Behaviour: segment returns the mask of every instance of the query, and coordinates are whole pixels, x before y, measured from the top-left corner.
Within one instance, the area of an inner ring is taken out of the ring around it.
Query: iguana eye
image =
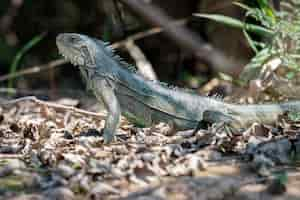
[[[70,43],[74,43],[72,44],[79,42],[80,40],[80,38],[73,36],[72,35],[69,39]]]

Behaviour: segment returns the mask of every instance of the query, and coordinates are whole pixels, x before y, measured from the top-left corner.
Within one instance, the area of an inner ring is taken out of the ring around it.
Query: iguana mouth
[[[75,66],[81,66],[85,64],[84,54],[81,52],[80,47],[78,44],[79,41],[81,40],[79,36],[74,34],[59,34],[56,39],[56,43],[58,48],[59,54],[63,56],[65,59]],[[76,42],[77,39],[77,43]]]
[[[73,50],[75,52],[70,51],[70,49],[67,50],[69,51],[65,51],[63,46],[59,45],[58,46],[59,54],[63,56],[64,58],[65,59],[71,63],[72,65],[77,66],[83,66],[85,64],[84,59],[80,53]]]

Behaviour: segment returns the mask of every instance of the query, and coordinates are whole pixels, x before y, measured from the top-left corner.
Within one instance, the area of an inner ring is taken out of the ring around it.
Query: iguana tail
[[[240,126],[246,126],[251,124],[255,122],[267,124],[271,124],[275,122],[278,118],[278,116],[287,112],[300,112],[300,101],[289,101],[291,102],[286,102],[278,104],[264,104],[258,105],[260,104],[248,105],[239,105],[227,104],[229,113],[227,114],[238,122]]]

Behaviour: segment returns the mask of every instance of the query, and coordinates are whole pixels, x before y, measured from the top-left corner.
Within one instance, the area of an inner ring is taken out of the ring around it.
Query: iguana
[[[198,129],[202,122],[206,122],[213,123],[223,121],[240,126],[246,126],[254,122],[269,123],[273,122],[277,119],[278,115],[288,111],[300,111],[300,101],[287,102],[279,104],[245,105],[229,104],[215,98],[197,95],[195,92],[187,91],[183,89],[170,87],[166,84],[156,81],[147,80],[136,72],[125,62],[120,58],[108,44],[100,40],[79,34],[71,33],[58,34],[56,41],[59,52],[69,61],[74,65],[79,66],[82,75],[87,84],[87,87],[92,90],[97,99],[103,103],[108,112],[105,125],[103,132],[104,142],[108,143],[112,141],[119,122],[121,114],[131,121],[147,126],[160,122],[164,122],[168,124],[176,130]]]

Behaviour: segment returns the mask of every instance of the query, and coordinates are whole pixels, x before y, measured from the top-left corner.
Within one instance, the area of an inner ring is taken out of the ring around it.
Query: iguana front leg
[[[110,143],[114,138],[114,134],[118,126],[120,120],[121,112],[120,106],[117,98],[112,87],[105,79],[100,79],[102,80],[97,80],[96,87],[94,91],[95,95],[97,99],[103,102],[108,114],[106,118],[105,125],[103,132],[104,143]]]

